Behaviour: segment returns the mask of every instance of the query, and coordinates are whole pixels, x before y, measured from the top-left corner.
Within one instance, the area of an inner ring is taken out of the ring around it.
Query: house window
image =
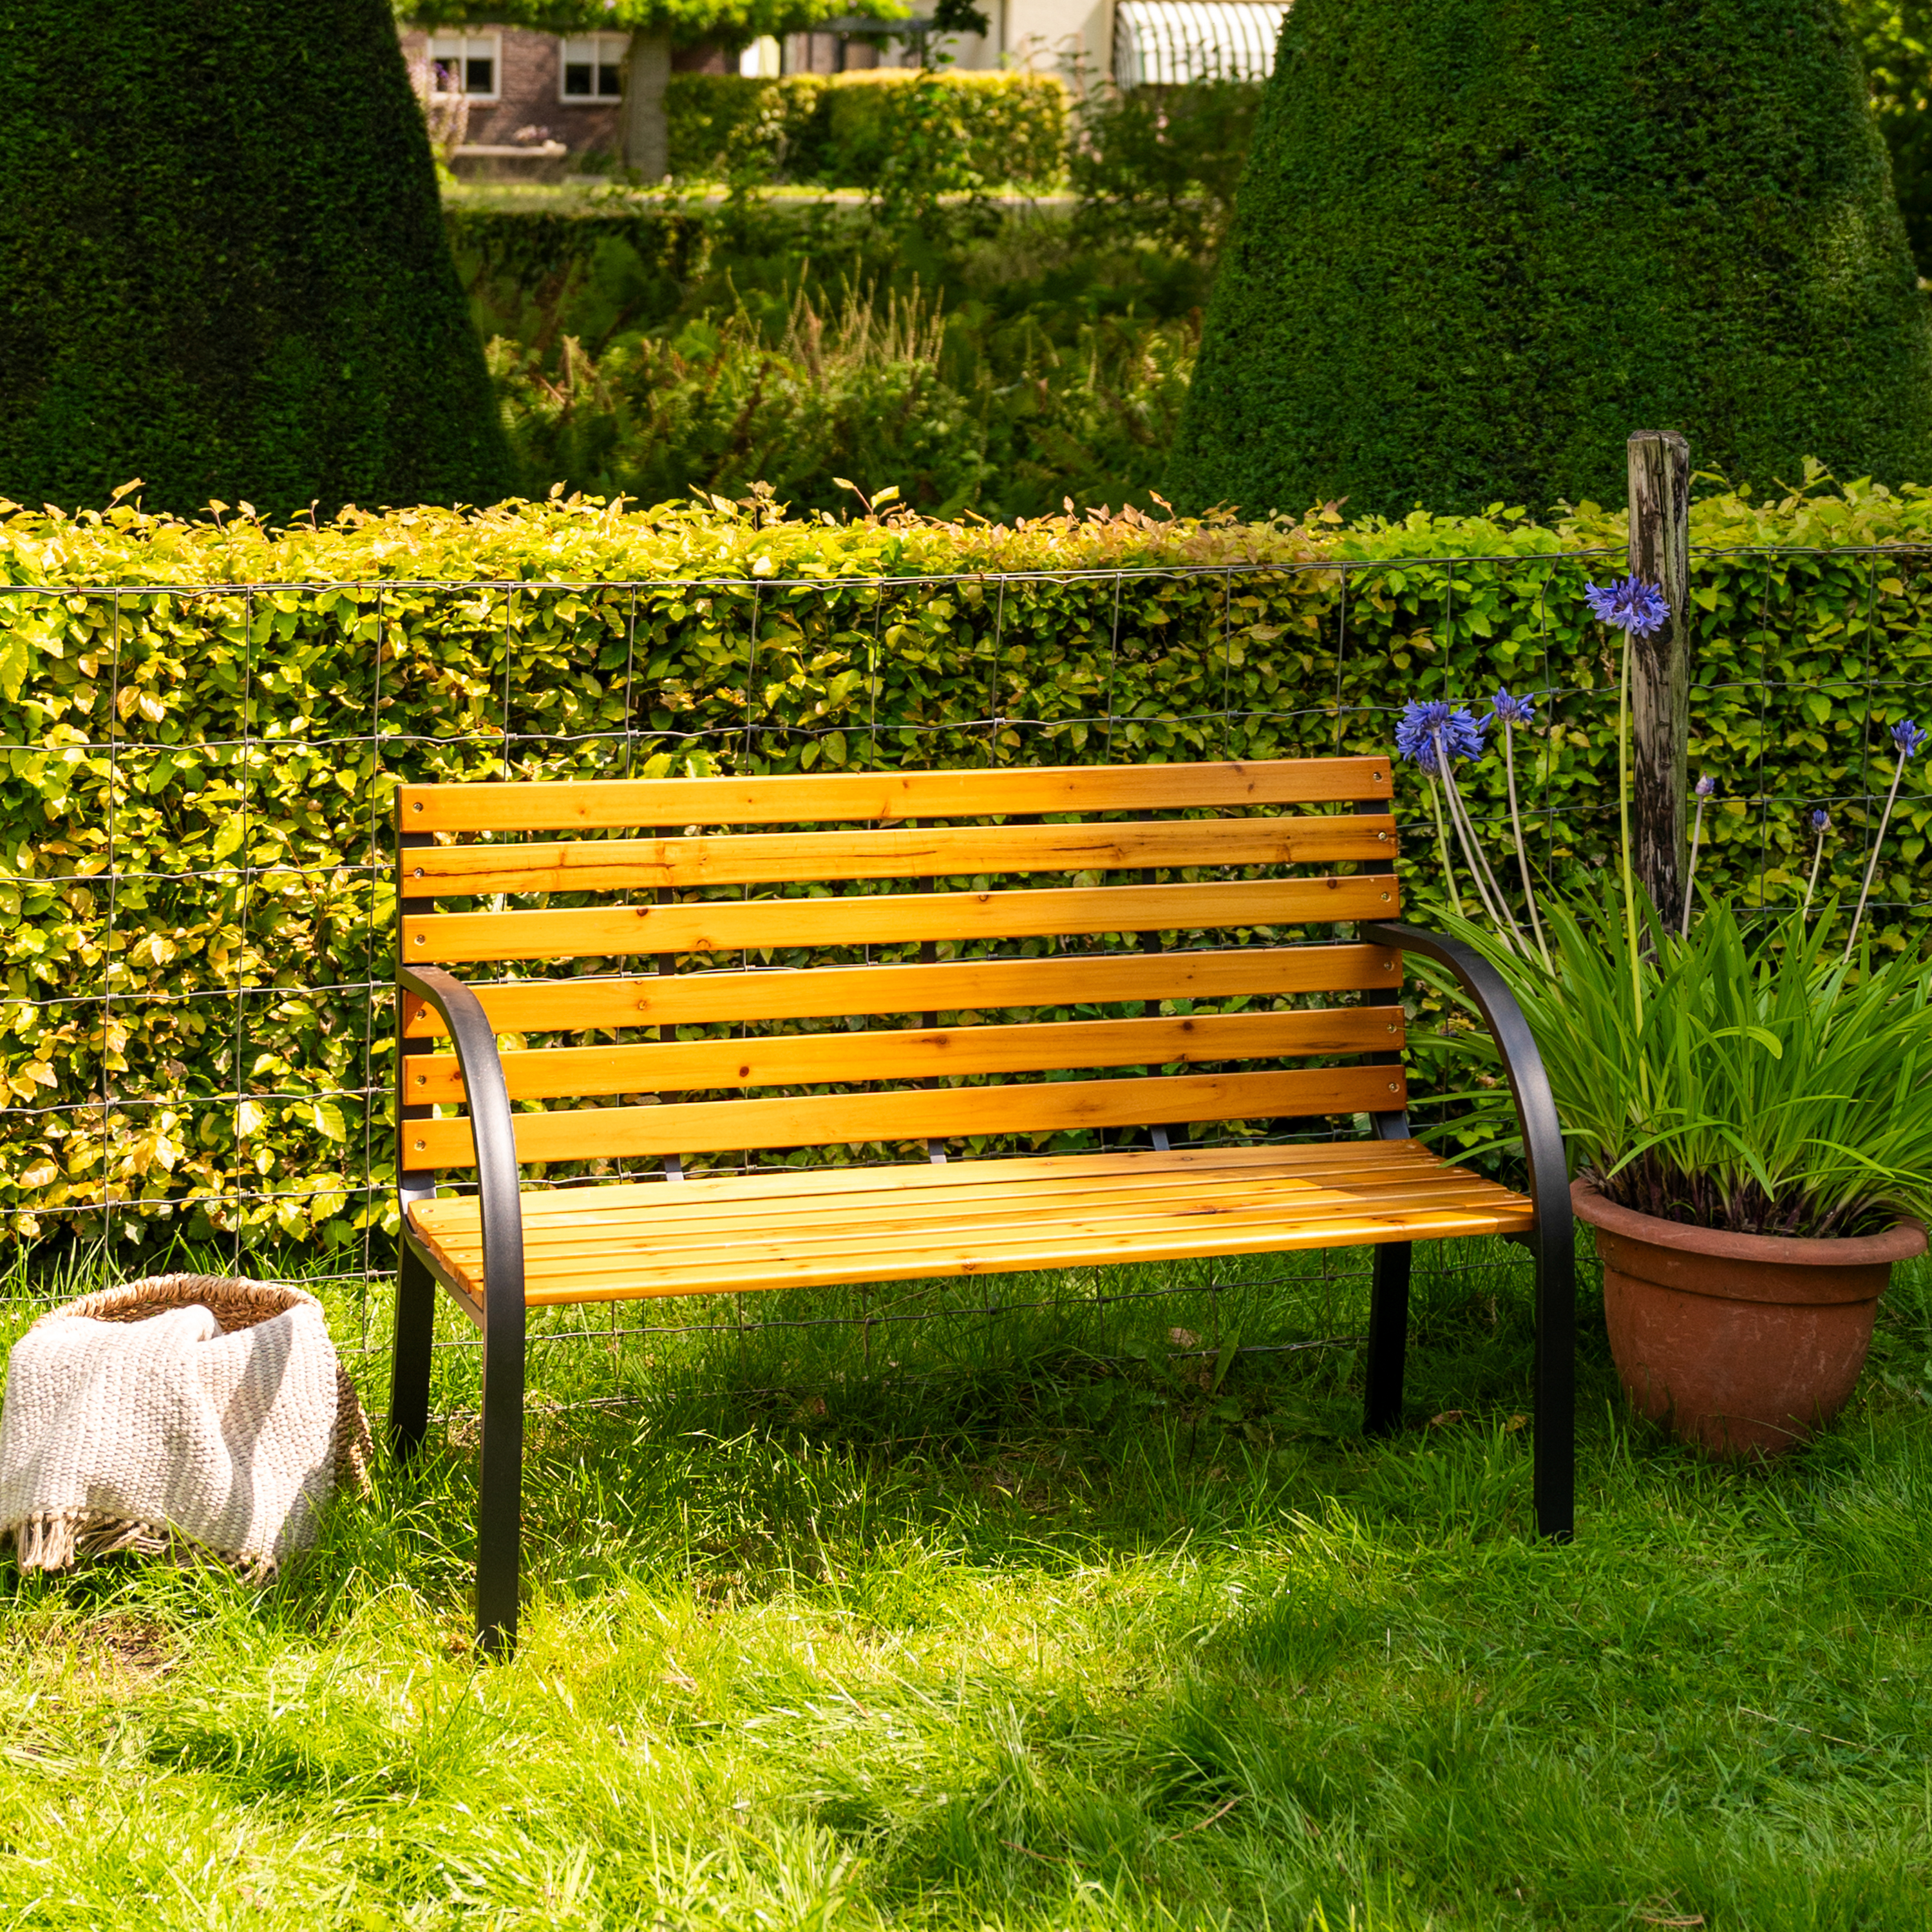
[[[617,100],[622,94],[622,65],[629,37],[622,34],[596,34],[561,38],[560,48],[560,99],[567,103]]]
[[[436,34],[430,40],[430,58],[438,92],[460,93],[476,100],[494,101],[500,98],[500,36],[494,34]]]

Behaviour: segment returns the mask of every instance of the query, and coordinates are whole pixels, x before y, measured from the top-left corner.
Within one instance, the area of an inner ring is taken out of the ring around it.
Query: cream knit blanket
[[[156,1552],[183,1541],[263,1577],[285,1557],[314,1542],[318,1508],[334,1486],[343,1401],[355,1405],[314,1298],[286,1289],[272,1291],[282,1310],[263,1318],[251,1307],[228,1332],[207,1306],[190,1303],[135,1319],[98,1319],[77,1311],[140,1291],[92,1297],[39,1320],[12,1350],[0,1420],[0,1543],[14,1538],[22,1570],[62,1570],[81,1556],[130,1547]],[[256,1286],[174,1278],[141,1288],[206,1287],[212,1299]]]

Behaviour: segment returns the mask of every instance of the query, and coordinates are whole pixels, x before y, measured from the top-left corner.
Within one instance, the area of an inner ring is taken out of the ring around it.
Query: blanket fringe
[[[89,1512],[67,1512],[33,1515],[17,1525],[0,1528],[0,1547],[10,1537],[14,1543],[18,1568],[22,1572],[57,1573],[72,1569],[79,1560],[125,1552],[152,1557],[164,1557],[184,1565],[211,1562],[232,1570],[247,1582],[262,1585],[275,1580],[280,1567],[273,1556],[256,1559],[201,1546],[164,1522],[110,1516]]]

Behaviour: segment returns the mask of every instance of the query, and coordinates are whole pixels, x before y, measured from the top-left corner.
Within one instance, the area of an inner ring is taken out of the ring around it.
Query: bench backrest
[[[596,1102],[517,1114],[519,1160],[570,1162],[731,1150],[1047,1135],[1110,1128],[1394,1112],[1404,1106],[1399,954],[1369,944],[1276,944],[1285,933],[1398,914],[1390,761],[1369,757],[1258,763],[404,787],[398,795],[400,956],[410,967],[593,964],[593,976],[469,981],[499,1034],[518,1036],[503,1056],[511,1100]],[[403,994],[398,1101],[410,1110],[460,1105],[463,1083],[433,1010]],[[474,1166],[466,1120],[404,1118],[404,1172]],[[1367,1001],[1273,1010],[1284,997],[1366,993]],[[591,1043],[526,1045],[536,1034]]]

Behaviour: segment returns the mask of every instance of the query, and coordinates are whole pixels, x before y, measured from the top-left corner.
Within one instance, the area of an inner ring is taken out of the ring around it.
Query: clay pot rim
[[[1790,1238],[1762,1235],[1701,1227],[1652,1216],[1606,1200],[1592,1183],[1581,1178],[1570,1184],[1572,1209],[1579,1219],[1616,1235],[1683,1252],[1732,1260],[1793,1266],[1840,1268],[1891,1264],[1918,1257],[1928,1251],[1928,1232],[1923,1224],[1909,1218],[1876,1234],[1844,1238]]]

